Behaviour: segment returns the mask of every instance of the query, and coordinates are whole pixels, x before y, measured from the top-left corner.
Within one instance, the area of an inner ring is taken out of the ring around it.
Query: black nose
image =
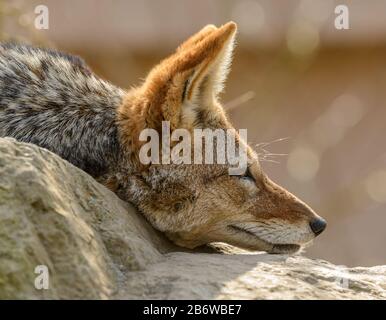
[[[310,226],[315,235],[316,236],[323,232],[326,227],[327,224],[325,220],[321,218],[317,218],[310,222]]]

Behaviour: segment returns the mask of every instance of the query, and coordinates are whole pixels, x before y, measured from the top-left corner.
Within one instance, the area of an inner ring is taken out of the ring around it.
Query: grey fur
[[[56,51],[15,44],[0,44],[0,137],[10,136],[24,142],[30,142],[50,150],[93,176],[98,177],[108,172],[110,167],[116,164],[120,151],[117,134],[116,115],[116,109],[121,102],[125,91],[97,77],[80,58]]]

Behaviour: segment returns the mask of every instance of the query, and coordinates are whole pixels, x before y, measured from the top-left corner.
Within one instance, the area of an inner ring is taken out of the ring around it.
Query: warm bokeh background
[[[221,24],[233,19],[239,26],[238,45],[232,70],[223,99],[228,109],[230,117],[237,128],[247,128],[250,143],[258,144],[257,149],[262,155],[264,168],[273,179],[303,199],[328,220],[328,228],[307,251],[308,256],[326,259],[338,264],[367,266],[386,263],[386,1],[381,0],[363,1],[301,0],[277,1],[187,0],[123,0],[105,1],[93,0],[71,1],[43,0],[34,1],[0,0],[0,31],[2,40],[13,39],[54,47],[80,55],[98,74],[116,84],[125,87],[136,84],[158,60],[174,50],[178,43],[208,23]],[[334,7],[339,4],[347,4],[350,11],[350,30],[335,30],[334,25]],[[49,30],[36,30],[33,26],[34,6],[45,3],[49,9]]]

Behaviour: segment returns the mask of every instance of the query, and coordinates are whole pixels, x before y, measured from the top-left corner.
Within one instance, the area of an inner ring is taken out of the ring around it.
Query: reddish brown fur
[[[124,198],[134,203],[157,229],[166,232],[170,239],[183,246],[192,247],[215,241],[221,241],[251,249],[275,252],[289,252],[314,238],[309,226],[310,222],[319,218],[308,206],[284,189],[272,182],[262,171],[256,155],[252,149],[248,147],[250,171],[255,183],[227,175],[228,165],[141,165],[138,156],[139,150],[143,143],[138,140],[141,131],[146,128],[152,128],[161,132],[161,121],[170,121],[172,130],[182,127],[191,130],[196,127],[205,128],[233,128],[217,98],[217,85],[221,85],[223,74],[222,67],[229,63],[227,54],[231,51],[236,31],[236,25],[231,22],[219,28],[209,25],[179,46],[176,52],[152,69],[142,86],[130,90],[118,110],[119,138],[124,151],[123,156],[128,164],[122,166],[120,174],[107,179],[104,184],[114,190],[120,190]],[[163,176],[162,172],[168,172],[168,176]],[[239,139],[238,144],[245,143]]]

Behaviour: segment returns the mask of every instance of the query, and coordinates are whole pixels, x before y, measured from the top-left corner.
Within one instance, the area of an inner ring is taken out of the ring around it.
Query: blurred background
[[[386,0],[363,1],[303,0],[274,1],[270,0],[162,0],[67,1],[49,0],[30,1],[14,0],[10,1],[0,0],[0,40],[14,40],[56,48],[82,56],[98,75],[124,88],[137,84],[158,61],[173,51],[179,43],[208,23],[220,25],[230,20],[237,22],[239,27],[238,41],[232,70],[222,99],[236,128],[247,128],[249,141],[261,155],[262,165],[271,178],[297,195],[328,220],[328,228],[306,252],[307,256],[326,259],[336,264],[369,266],[386,263],[386,31]],[[348,5],[350,30],[336,30],[334,8],[340,4]],[[49,8],[49,30],[39,30],[34,27],[35,7],[42,4]]]

